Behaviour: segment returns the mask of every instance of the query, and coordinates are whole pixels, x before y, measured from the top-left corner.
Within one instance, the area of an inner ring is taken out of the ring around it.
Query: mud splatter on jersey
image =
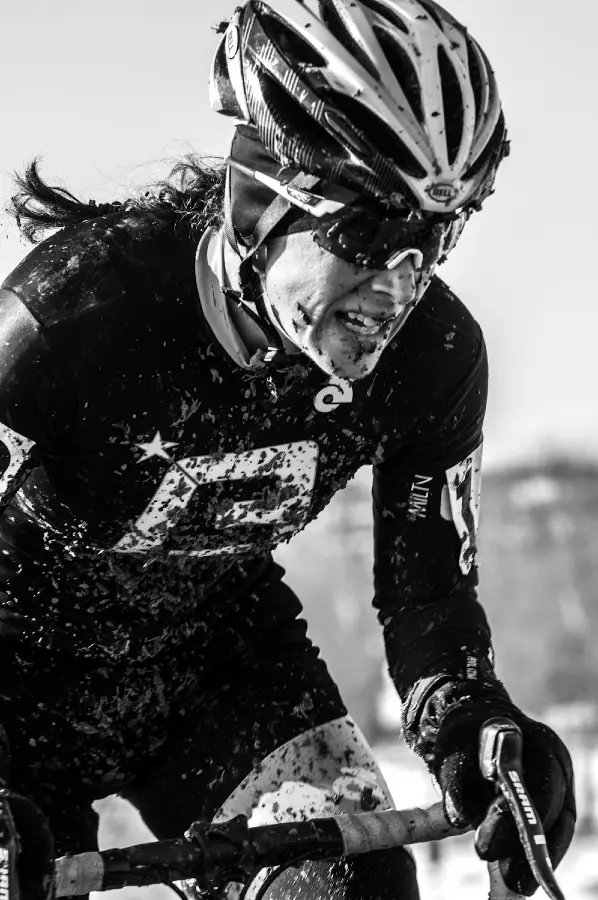
[[[362,466],[374,466],[375,604],[383,613],[461,590],[470,592],[475,582],[475,535],[441,514],[441,495],[449,473],[479,447],[486,396],[486,354],[480,328],[458,299],[437,278],[372,375],[349,386],[335,387],[339,402],[322,401],[331,393],[330,379],[306,358],[287,368],[244,370],[236,366],[215,338],[202,314],[194,276],[194,242],[177,232],[168,218],[129,210],[64,229],[37,247],[7,278],[0,293],[0,435],[5,459],[0,536],[0,583],[4,608],[22,617],[30,644],[64,641],[77,656],[107,662],[169,654],[202,628],[202,604],[216,592],[243,592],[259,573],[273,548],[309,523]],[[414,504],[416,477],[426,486],[426,505]],[[463,539],[467,539],[467,566],[461,565]],[[474,520],[460,505],[460,522]]]

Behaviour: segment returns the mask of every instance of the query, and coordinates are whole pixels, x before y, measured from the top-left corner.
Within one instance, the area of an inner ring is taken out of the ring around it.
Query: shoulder
[[[381,458],[385,460],[399,459],[407,466],[428,466],[445,470],[471,454],[481,442],[488,390],[488,367],[486,350],[481,328],[464,304],[440,279],[435,278],[423,298],[382,358],[375,396],[379,397],[380,419],[390,436]]]
[[[123,298],[133,299],[151,288],[154,294],[164,280],[177,278],[177,256],[183,260],[189,257],[192,274],[193,247],[190,242],[177,236],[173,217],[156,215],[142,211],[121,211],[64,228],[37,246],[12,272],[1,286],[17,296],[37,321],[47,327]]]
[[[449,286],[438,277],[434,277],[429,287],[412,317],[412,324],[418,332],[422,334],[426,333],[430,336],[437,335],[448,344],[459,342],[473,350],[479,349],[483,343],[483,336],[481,327],[467,307],[449,287]]]
[[[435,276],[424,296],[390,346],[387,364],[396,372],[410,373],[430,388],[435,385],[441,388],[458,381],[474,368],[484,367],[486,362],[486,348],[481,327],[466,306],[443,281]]]
[[[433,432],[435,440],[446,431],[462,430],[475,432],[478,443],[487,398],[488,384],[488,359],[482,329],[469,310],[444,282],[435,277],[418,305],[383,356],[378,391],[384,399],[386,414],[396,418],[397,410],[402,413],[402,418],[412,423],[412,432]]]

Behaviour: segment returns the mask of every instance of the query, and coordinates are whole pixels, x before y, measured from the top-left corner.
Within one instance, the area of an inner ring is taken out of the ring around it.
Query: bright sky
[[[440,273],[480,320],[489,346],[492,378],[486,433],[486,459],[493,464],[563,451],[598,458],[597,361],[598,317],[592,260],[598,237],[594,220],[598,191],[593,155],[598,142],[598,85],[595,38],[598,28],[598,3],[591,0],[444,0],[447,7],[464,22],[488,52],[498,76],[512,140],[512,155],[500,172],[496,193],[470,224],[456,252]],[[10,173],[23,167],[35,154],[42,154],[44,175],[86,198],[111,199],[169,169],[167,160],[192,149],[219,154],[226,152],[231,124],[208,109],[207,80],[216,37],[211,27],[232,14],[236,0],[168,0],[102,0],[101,4],[76,0],[23,0],[1,5],[3,48],[0,61],[2,139],[0,143],[0,199],[5,203],[11,193]],[[5,220],[0,229],[0,278],[4,277],[24,252]]]

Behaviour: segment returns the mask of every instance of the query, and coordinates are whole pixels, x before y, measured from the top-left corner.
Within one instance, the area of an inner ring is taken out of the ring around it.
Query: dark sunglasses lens
[[[445,226],[437,223],[431,224],[424,220],[412,219],[386,218],[362,209],[345,210],[341,215],[327,217],[316,224],[314,234],[316,242],[323,248],[340,258],[365,268],[384,269],[397,252],[406,249],[418,249],[428,257],[433,247],[439,248],[442,242]]]

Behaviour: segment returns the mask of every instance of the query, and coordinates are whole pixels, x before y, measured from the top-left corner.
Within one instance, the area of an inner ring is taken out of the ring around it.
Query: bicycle
[[[56,861],[56,898],[67,897],[90,892],[163,883],[168,885],[184,900],[185,895],[175,883],[195,880],[212,900],[224,900],[226,884],[236,882],[248,886],[261,869],[271,869],[257,892],[261,898],[283,869],[305,861],[337,858],[421,842],[440,840],[468,832],[450,825],[444,815],[441,802],[426,809],[388,810],[310,819],[305,821],[250,827],[244,815],[218,825],[202,821],[193,823],[183,837],[124,848],[65,856]],[[541,825],[523,781],[521,765],[521,731],[509,719],[488,720],[482,731],[480,742],[480,765],[483,776],[494,783],[505,798],[514,817],[526,856],[538,883],[552,900],[565,900],[555,878]],[[508,890],[501,879],[498,864],[489,864],[490,900],[517,900],[521,896]]]

